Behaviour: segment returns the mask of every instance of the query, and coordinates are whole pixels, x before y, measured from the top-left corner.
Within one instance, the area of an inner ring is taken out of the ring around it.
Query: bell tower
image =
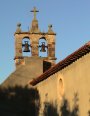
[[[2,85],[2,87],[14,87],[19,86],[23,87],[27,85],[28,85],[29,82],[42,74],[51,67],[55,64],[55,59],[56,61],[55,54],[55,38],[56,34],[53,32],[52,25],[49,25],[48,28],[47,32],[44,32],[40,31],[38,21],[36,17],[36,15],[39,11],[34,7],[35,8],[31,11],[34,15],[34,16],[31,23],[30,28],[28,31],[22,31],[20,23],[17,24],[17,28],[15,34],[14,33],[15,41],[15,56],[14,61],[15,59],[16,70],[6,79]]]
[[[46,32],[41,32],[39,28],[38,19],[37,21],[36,15],[39,11],[36,8],[35,6],[34,8],[31,12],[34,14],[32,22],[30,28],[30,30],[26,32],[27,31],[22,31],[20,22],[18,25],[17,23],[17,28],[15,34],[14,33],[15,39],[15,56],[14,61],[15,59],[16,68],[20,65],[25,65],[27,61],[28,58],[28,60],[32,58],[32,59],[35,58],[44,59],[42,60],[50,63],[51,63],[52,67],[55,63],[55,59],[56,61],[55,54],[55,38],[56,34],[54,32],[52,28],[52,25],[49,25],[48,27],[48,31]],[[42,58],[39,54],[40,52],[42,53],[43,51],[43,53],[47,52],[47,56],[46,57],[42,56]],[[29,56],[24,56],[23,53],[24,53],[28,54],[26,53],[31,52],[31,55]],[[45,42],[41,42],[41,44],[39,44],[39,41],[42,40],[44,39],[47,42],[47,46]],[[25,40],[23,44],[22,41],[26,38],[28,41]],[[30,40],[30,44],[29,42]]]

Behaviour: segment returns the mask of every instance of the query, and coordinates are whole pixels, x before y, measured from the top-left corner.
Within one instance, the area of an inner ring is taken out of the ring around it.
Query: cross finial
[[[34,14],[34,19],[36,19],[36,13],[39,12],[36,8],[35,6],[31,12],[35,13]]]

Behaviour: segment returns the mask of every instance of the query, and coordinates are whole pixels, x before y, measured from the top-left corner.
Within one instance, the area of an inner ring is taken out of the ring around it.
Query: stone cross
[[[35,13],[34,14],[34,21],[36,18],[36,13],[39,12],[36,8],[35,6],[34,8],[31,12]]]

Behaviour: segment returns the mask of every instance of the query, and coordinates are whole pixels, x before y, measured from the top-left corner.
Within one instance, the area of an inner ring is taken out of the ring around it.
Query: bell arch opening
[[[31,48],[30,41],[29,37],[24,37],[22,40],[22,56],[24,56],[28,57],[29,56],[30,58],[31,54]]]
[[[45,37],[43,37],[39,39],[39,57],[48,57],[48,46],[47,41]]]

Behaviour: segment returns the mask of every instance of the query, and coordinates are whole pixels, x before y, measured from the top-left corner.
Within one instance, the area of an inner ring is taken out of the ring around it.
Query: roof
[[[38,77],[34,79],[31,81],[30,82],[31,85],[34,86],[42,81],[46,79],[50,76],[63,69],[74,62],[78,59],[90,52],[90,41],[84,45],[80,48],[68,56],[64,59],[58,63],[53,67],[48,70],[44,73]]]
[[[39,57],[24,57],[25,63],[25,65],[21,65],[17,67],[15,71],[9,75],[7,79],[2,83],[0,84],[0,88],[17,87],[15,86],[25,87],[29,81],[36,77],[37,77],[43,73],[43,71],[41,70],[37,71],[39,70],[35,71],[35,68],[42,67],[43,62],[43,58]]]

